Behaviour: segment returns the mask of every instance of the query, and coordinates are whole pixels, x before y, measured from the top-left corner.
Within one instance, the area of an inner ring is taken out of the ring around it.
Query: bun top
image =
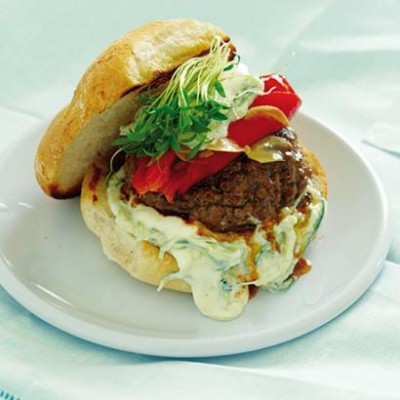
[[[137,95],[140,91],[162,76],[171,74],[177,67],[190,58],[200,55],[208,51],[214,38],[218,36],[227,41],[228,37],[222,30],[210,24],[190,19],[155,21],[129,32],[111,44],[87,69],[80,81],[69,104],[56,116],[47,129],[38,149],[35,162],[36,177],[43,190],[51,196],[58,198],[72,197],[80,192],[84,175],[91,164],[107,156],[110,152],[112,141],[118,136],[120,126],[132,122],[133,117],[141,103]]]

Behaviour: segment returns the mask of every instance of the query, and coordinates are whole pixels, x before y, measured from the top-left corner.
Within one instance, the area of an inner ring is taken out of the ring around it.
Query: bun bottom
[[[135,238],[116,224],[115,218],[109,206],[107,199],[107,193],[106,180],[108,172],[108,163],[107,166],[103,165],[92,165],[86,174],[83,182],[81,196],[81,211],[85,222],[90,231],[100,238],[103,250],[107,257],[118,264],[130,274],[134,278],[145,283],[158,287],[165,276],[179,269],[175,260],[170,254],[166,253],[163,258],[160,258],[158,248],[148,242],[136,240]],[[165,283],[165,288],[171,289],[177,291],[191,293],[190,286],[185,282],[181,280],[172,280]]]
[[[158,287],[165,276],[179,269],[174,257],[167,253],[161,259],[157,247],[145,241],[138,240],[117,225],[115,218],[108,204],[106,180],[108,172],[108,164],[100,165],[96,164],[90,167],[85,176],[82,187],[81,198],[81,209],[84,220],[89,230],[99,237],[105,254],[109,259],[117,263],[133,277],[138,280]],[[326,178],[323,168],[314,154],[304,149],[304,158],[312,169],[314,185],[321,191],[323,197],[327,198],[327,185]],[[177,279],[166,282],[164,287],[172,290],[190,293],[192,288],[184,281]]]

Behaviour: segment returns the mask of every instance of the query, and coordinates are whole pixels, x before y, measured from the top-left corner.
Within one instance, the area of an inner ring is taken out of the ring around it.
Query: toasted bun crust
[[[210,24],[188,19],[181,20],[156,21],[131,31],[113,43],[89,66],[78,85],[71,101],[51,122],[38,148],[35,163],[36,177],[41,187],[48,195],[58,198],[71,197],[80,193],[83,178],[89,166],[105,157],[109,153],[111,143],[118,135],[120,126],[132,122],[132,117],[141,105],[138,96],[139,91],[164,75],[168,75],[186,60],[208,51],[214,37],[219,36],[225,41],[229,40],[228,36],[218,28]]]
[[[84,220],[89,229],[100,238],[104,252],[109,259],[116,262],[132,276],[141,281],[158,287],[162,279],[168,274],[179,269],[175,260],[172,256],[167,253],[160,260],[158,248],[147,242],[139,241],[118,226],[107,202],[106,185],[105,181],[108,173],[108,166],[99,164],[92,165],[85,176],[82,186],[81,201],[81,209]],[[304,157],[311,167],[313,172],[313,181],[326,199],[327,189],[326,178],[323,168],[314,154],[304,149]],[[167,283],[166,287],[173,290],[185,292],[190,292],[190,286],[182,280],[175,280]]]

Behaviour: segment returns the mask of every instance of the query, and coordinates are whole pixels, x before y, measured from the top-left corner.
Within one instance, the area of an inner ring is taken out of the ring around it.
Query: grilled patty
[[[163,195],[158,193],[150,193],[140,196],[141,202],[158,210],[164,214],[175,215],[194,220],[198,220],[210,229],[216,232],[236,232],[253,228],[256,220],[262,221],[275,218],[283,207],[293,205],[294,201],[305,189],[310,170],[302,159],[302,152],[294,132],[289,129],[283,129],[274,135],[287,139],[292,145],[292,150],[284,152],[284,160],[261,164],[242,155],[237,158],[217,174],[206,178],[189,189],[185,194],[176,196],[173,203],[169,203]]]

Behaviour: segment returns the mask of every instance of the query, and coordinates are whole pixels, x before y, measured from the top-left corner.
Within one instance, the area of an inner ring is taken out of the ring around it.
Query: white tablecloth
[[[393,226],[393,242],[381,274],[361,299],[339,317],[315,331],[293,341],[271,348],[240,355],[210,359],[176,360],[120,352],[85,342],[60,331],[43,322],[16,303],[4,290],[0,287],[0,399],[13,396],[22,400],[89,399],[219,398],[224,399],[400,399],[400,240],[400,155],[381,149],[399,143],[400,124],[396,115],[400,110],[400,2],[395,0],[343,0],[263,1],[249,0],[245,2],[130,0],[117,1],[28,1],[14,2],[3,0],[0,4],[0,35],[2,39],[0,79],[0,151],[41,120],[50,116],[66,103],[85,68],[101,49],[121,34],[149,20],[191,16],[218,24],[231,34],[244,60],[255,73],[276,71],[285,73],[303,99],[303,110],[343,135],[366,156],[382,181],[391,204],[390,218]],[[379,131],[391,132],[389,138],[382,144]],[[364,138],[377,142],[378,148],[366,143]]]

